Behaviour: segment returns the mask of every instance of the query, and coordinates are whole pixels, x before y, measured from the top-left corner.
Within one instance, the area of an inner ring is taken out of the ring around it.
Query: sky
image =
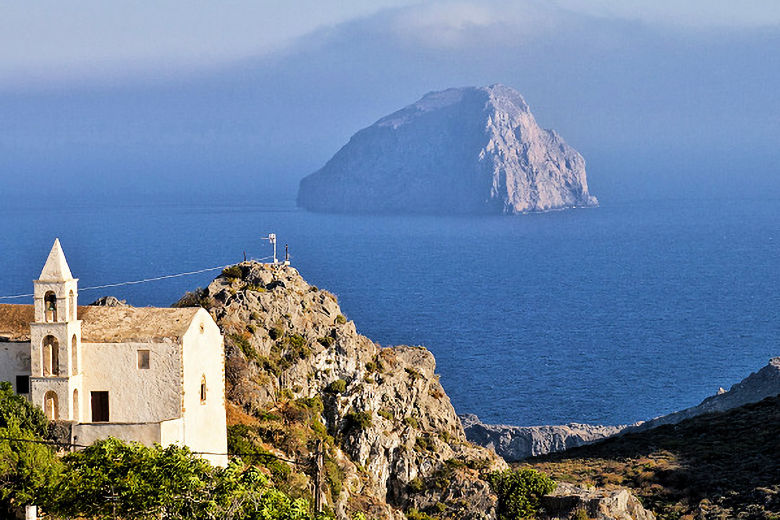
[[[208,198],[241,195],[251,199],[266,194],[293,199],[299,179],[323,165],[357,130],[433,91],[455,86],[503,83],[519,89],[542,125],[558,131],[586,157],[592,190],[603,202],[659,197],[777,195],[780,130],[780,4],[774,0],[689,0],[685,2],[622,0],[343,1],[251,2],[159,1],[155,2],[43,1],[33,3],[5,2],[0,11],[0,192],[20,200],[32,191],[105,199],[164,197],[179,193]]]

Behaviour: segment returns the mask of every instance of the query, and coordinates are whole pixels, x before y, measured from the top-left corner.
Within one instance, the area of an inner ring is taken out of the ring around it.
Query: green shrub
[[[242,277],[243,275],[242,269],[239,266],[236,265],[225,268],[222,272],[222,274],[225,278],[232,279],[237,279]]]
[[[326,337],[319,337],[317,341],[322,345],[327,348],[331,346],[332,346],[335,341],[334,337],[328,336],[324,336]]]
[[[417,420],[414,417],[408,416],[404,418],[404,423],[414,428],[419,428],[419,424]]]
[[[327,390],[329,393],[338,394],[345,392],[347,383],[344,379],[337,379],[328,385]]]
[[[272,327],[268,332],[269,336],[272,340],[276,340],[280,338],[281,338],[284,333],[283,329],[279,327]]]
[[[406,514],[408,520],[437,520],[425,513],[421,512],[414,508],[411,508]]]
[[[488,475],[487,479],[491,487],[498,497],[498,504],[497,511],[499,520],[515,520],[534,516],[538,510],[542,496],[552,492],[556,488],[556,484],[548,475],[532,469],[522,469],[518,470],[506,469],[508,470],[492,472]]]
[[[423,480],[419,477],[415,477],[415,478],[411,480],[408,484],[408,490],[412,493],[420,493],[425,489],[425,485]]]
[[[429,437],[425,436],[417,436],[415,440],[415,450],[420,451],[433,451],[435,446]]]
[[[376,413],[382,417],[386,419],[391,421],[394,419],[394,415],[392,411],[385,409],[381,409]]]
[[[324,462],[326,480],[330,488],[332,497],[334,498],[338,497],[341,493],[343,485],[343,479],[345,478],[345,474],[341,467],[331,458],[327,458]]]
[[[371,411],[363,411],[359,412],[351,412],[346,415],[348,426],[351,429],[364,430],[372,426],[373,420]]]
[[[418,371],[412,368],[405,368],[405,372],[411,376],[413,380],[417,380],[423,378],[422,374]]]
[[[341,314],[340,314],[336,316],[335,321],[336,323],[341,325],[346,324],[347,320],[345,316]]]

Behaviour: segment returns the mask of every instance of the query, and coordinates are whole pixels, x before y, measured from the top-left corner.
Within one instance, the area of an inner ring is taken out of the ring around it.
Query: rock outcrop
[[[417,102],[382,119],[355,134],[323,168],[301,180],[298,196],[298,205],[311,211],[345,213],[451,213],[513,214],[597,205],[597,200],[589,194],[583,157],[554,131],[540,128],[521,95],[513,89],[502,85],[487,87],[455,88],[427,94]]]
[[[542,498],[544,514],[539,517],[548,520],[568,520],[572,518],[578,518],[577,512],[581,510],[586,518],[602,520],[655,520],[654,514],[643,507],[638,499],[626,489],[584,489],[568,483],[559,483],[556,489],[553,493]]]
[[[467,439],[471,442],[495,451],[498,455],[511,462],[525,459],[529,457],[558,452],[591,443],[614,435],[623,430],[624,426],[607,426],[572,423],[565,425],[535,426],[524,427],[504,425],[490,425],[482,423],[475,414],[460,415]]]
[[[325,443],[328,490],[324,499],[344,519],[354,510],[366,511],[371,518],[401,520],[409,508],[436,513],[437,517],[468,519],[495,519],[496,497],[479,474],[492,469],[504,469],[507,464],[488,450],[467,442],[462,426],[435,373],[435,361],[431,353],[421,347],[382,348],[357,332],[354,323],[344,317],[334,295],[307,284],[294,268],[246,262],[227,269],[206,288],[187,295],[177,304],[182,306],[201,305],[208,308],[226,337],[226,385],[230,442],[258,442],[266,451],[309,462],[318,441]],[[269,467],[284,477],[286,487],[310,488],[307,473],[293,474]]]

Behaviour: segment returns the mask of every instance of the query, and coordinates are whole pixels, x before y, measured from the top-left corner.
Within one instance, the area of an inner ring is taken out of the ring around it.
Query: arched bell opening
[[[57,301],[56,294],[52,291],[47,291],[44,296],[44,314],[45,322],[54,322],[58,321],[57,306]]]
[[[59,375],[59,344],[57,340],[54,336],[48,335],[43,340],[42,346],[43,354],[43,375],[49,377]]]
[[[58,401],[57,395],[54,391],[49,391],[44,395],[43,406],[44,412],[47,418],[52,421],[58,420],[59,416]]]

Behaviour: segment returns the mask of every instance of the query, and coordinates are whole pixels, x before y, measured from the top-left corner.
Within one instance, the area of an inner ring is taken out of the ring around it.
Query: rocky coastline
[[[630,425],[607,426],[572,423],[564,425],[520,426],[484,424],[473,414],[459,415],[468,441],[492,450],[509,462],[514,462],[537,456],[564,451],[625,433],[646,431],[667,424],[676,424],[684,420],[704,414],[727,411],[747,404],[759,402],[766,398],[780,395],[780,356],[770,359],[767,365],[731,387],[728,391],[721,388],[716,394],[705,399],[700,404],[683,410]]]

